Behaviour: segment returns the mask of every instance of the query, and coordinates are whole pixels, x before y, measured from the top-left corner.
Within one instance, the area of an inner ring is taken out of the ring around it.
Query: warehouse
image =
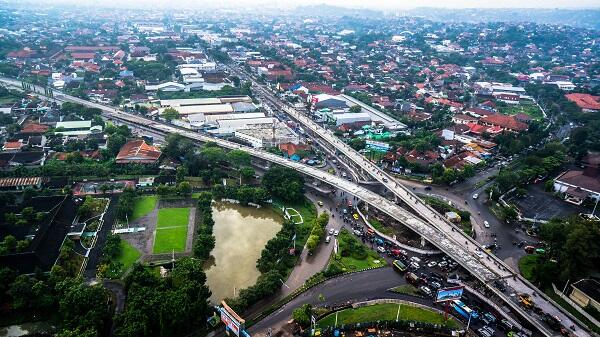
[[[228,114],[234,112],[232,105],[228,103],[226,104],[202,105],[182,106],[174,107],[182,116],[194,114],[202,114],[206,115],[215,114]],[[161,116],[166,108],[159,108],[158,112]]]
[[[371,122],[371,117],[368,113],[364,112],[358,113],[347,113],[333,114],[328,117],[332,120],[335,121],[335,125],[338,126],[345,124],[350,124],[358,122]]]
[[[232,119],[218,120],[214,129],[206,130],[210,133],[216,136],[226,136],[234,134],[236,130],[247,128],[254,125],[262,124],[267,126],[271,128],[275,120],[271,117],[262,117],[264,118],[241,119]]]
[[[277,123],[273,125],[260,124],[243,129],[236,130],[234,134],[235,138],[244,142],[255,148],[275,147],[280,144],[289,143],[298,144],[299,140],[298,136],[282,123]]]

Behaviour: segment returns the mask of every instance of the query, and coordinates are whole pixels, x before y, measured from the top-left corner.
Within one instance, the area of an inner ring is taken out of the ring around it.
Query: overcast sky
[[[287,8],[301,5],[318,4],[322,3],[339,6],[358,8],[389,9],[396,9],[420,7],[472,8],[581,8],[600,7],[600,0],[495,0],[491,1],[481,0],[365,0],[249,0],[105,0],[101,1],[93,0],[56,0],[51,3],[60,3],[124,7],[135,7],[186,8],[249,6],[263,6]]]

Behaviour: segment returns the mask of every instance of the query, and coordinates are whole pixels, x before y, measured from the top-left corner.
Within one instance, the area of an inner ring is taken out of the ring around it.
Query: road
[[[420,298],[389,292],[388,289],[401,285],[406,283],[405,279],[391,268],[381,268],[370,271],[355,273],[335,278],[315,287],[300,295],[290,302],[275,312],[254,325],[248,330],[252,336],[265,336],[268,328],[279,331],[288,319],[289,320],[294,309],[306,303],[317,304],[321,306],[328,305],[339,305],[349,302],[357,302],[381,298],[399,298],[419,303],[430,306],[433,305],[431,299]],[[319,295],[323,295],[324,301],[319,301]]]
[[[440,245],[430,237],[424,236],[455,259],[475,276],[485,282],[490,281],[488,272],[511,280],[510,284],[514,290],[531,294],[544,294],[515,272],[511,271],[509,266],[496,256],[479,249],[479,243],[451,224],[442,216],[418,198],[411,190],[400,183],[392,176],[367,159],[335,136],[332,132],[321,127],[310,118],[279,99],[272,93],[270,88],[258,83],[252,76],[238,69],[230,68],[231,72],[238,75],[243,74],[251,80],[253,87],[263,99],[267,100],[277,108],[285,112],[305,128],[322,139],[339,152],[343,154],[364,172],[367,172],[407,205],[437,231],[443,233],[445,239],[453,241],[452,245],[461,245],[465,242],[463,253],[481,257],[477,264],[477,268],[472,264],[466,262],[456,255],[457,251],[448,251],[447,241]],[[536,297],[536,304],[545,312],[560,319],[563,325],[573,334],[579,336],[589,336],[588,332],[563,309],[544,295]],[[540,318],[527,313],[512,299],[504,294],[496,293],[522,315],[527,318],[543,333],[549,337],[555,334]],[[483,270],[478,267],[484,267],[486,274],[480,274]],[[580,326],[575,330],[569,329],[572,326]],[[511,275],[515,275],[514,279]]]
[[[55,99],[79,103],[87,106],[101,109],[106,117],[140,125],[165,133],[178,133],[188,138],[201,142],[213,142],[222,147],[229,149],[241,149],[258,158],[287,167],[324,182],[354,196],[405,225],[446,253],[472,274],[486,284],[493,280],[500,278],[510,279],[512,288],[516,291],[532,294],[543,294],[521,277],[513,277],[515,273],[494,256],[481,251],[478,243],[450,224],[408,189],[400,184],[392,177],[335,137],[331,131],[325,131],[308,118],[286,105],[281,109],[292,115],[306,127],[319,134],[339,151],[354,161],[356,165],[372,175],[416,212],[417,216],[401,207],[394,202],[351,182],[309,166],[286,159],[270,153],[235,143],[175,127],[121,111],[117,109],[64,94],[55,92]],[[543,333],[548,336],[555,335],[540,319],[523,310],[514,299],[492,287],[488,287],[514,309],[529,320]],[[536,303],[543,311],[559,318],[565,326],[579,325],[545,297],[537,296]],[[22,82],[12,79],[0,78],[1,82],[20,88]],[[578,336],[589,336],[588,332],[581,327],[572,333]],[[33,87],[39,93],[43,92],[43,88]],[[257,87],[264,92],[268,89]]]

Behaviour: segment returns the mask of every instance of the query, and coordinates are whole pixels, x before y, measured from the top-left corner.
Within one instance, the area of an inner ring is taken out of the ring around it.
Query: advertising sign
[[[222,307],[220,311],[221,315],[221,321],[226,325],[228,329],[235,333],[236,336],[240,336],[240,332],[244,329],[244,325],[245,321],[240,317],[222,300]]]
[[[436,299],[437,302],[442,302],[446,301],[457,300],[461,298],[463,293],[464,288],[462,286],[458,286],[456,287],[452,287],[440,289],[437,294]]]

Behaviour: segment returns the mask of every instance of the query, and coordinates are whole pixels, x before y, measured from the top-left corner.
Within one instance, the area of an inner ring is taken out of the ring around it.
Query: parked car
[[[436,261],[432,261],[428,263],[427,266],[427,267],[432,268],[436,266],[437,264],[437,262]]]
[[[420,288],[419,286],[419,290],[426,295],[426,296],[431,297],[433,293],[431,289],[429,287],[425,286],[421,286]]]
[[[479,195],[476,193],[474,194],[473,194],[472,198],[475,199],[477,199]]]
[[[338,236],[339,235],[339,231],[337,230],[335,230],[333,234],[334,236]]]
[[[326,243],[329,243],[331,239],[331,236],[328,235],[325,240]]]
[[[380,246],[378,248],[377,246],[377,250],[381,253],[385,253],[386,251],[386,249],[384,247]]]
[[[332,228],[329,229],[329,234],[332,235],[334,234],[334,229]]]
[[[483,222],[485,223],[483,223],[485,228],[490,228],[490,225],[488,221],[487,220]]]

